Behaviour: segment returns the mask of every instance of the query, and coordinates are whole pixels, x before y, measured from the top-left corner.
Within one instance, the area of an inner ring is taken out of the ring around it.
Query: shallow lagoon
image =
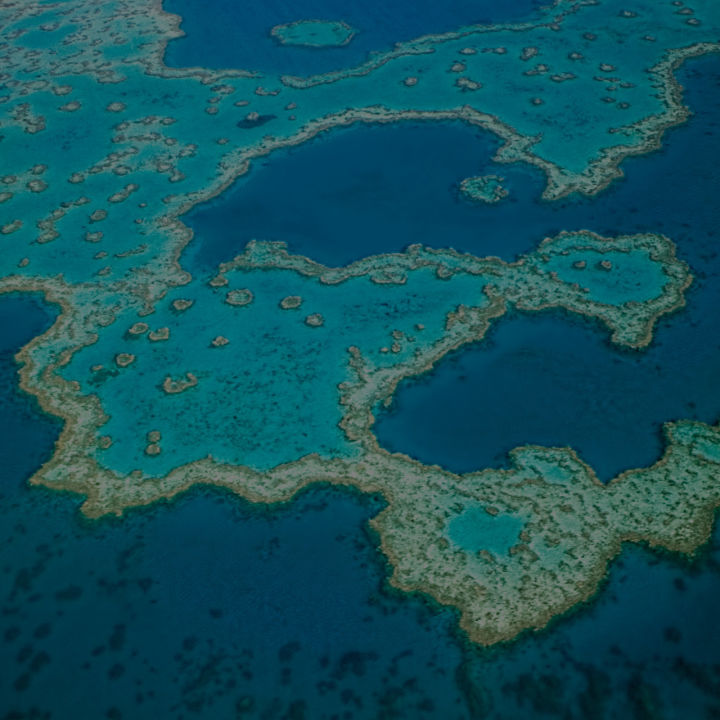
[[[474,553],[485,551],[497,556],[506,555],[512,546],[519,542],[519,536],[525,523],[523,518],[512,515],[493,515],[487,512],[485,508],[480,506],[470,506],[464,509],[462,513],[452,518],[447,527],[446,533],[451,542],[467,552]]]

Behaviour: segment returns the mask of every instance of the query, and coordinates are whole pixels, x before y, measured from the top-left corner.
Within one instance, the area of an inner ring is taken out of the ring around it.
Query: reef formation
[[[313,20],[300,20],[291,23],[274,26],[271,30],[271,36],[279,43],[283,45],[292,45],[312,48],[341,47],[350,43],[355,34],[355,30],[345,22],[341,21]]]
[[[462,181],[459,188],[462,195],[473,201],[494,204],[508,196],[509,192],[503,185],[503,178],[495,175],[487,175],[467,178]]]
[[[20,351],[22,387],[65,424],[54,454],[30,482],[85,495],[82,511],[92,518],[175,496],[198,482],[220,485],[256,502],[283,502],[312,482],[333,482],[383,494],[389,504],[373,521],[399,589],[423,592],[458,609],[469,638],[488,645],[540,626],[592,594],[623,541],[638,541],[690,553],[707,538],[720,495],[714,479],[720,462],[720,428],[687,421],[666,425],[666,454],[652,467],[628,471],[604,486],[571,449],[524,447],[512,452],[512,468],[457,475],[381,449],[372,432],[375,412],[390,401],[400,380],[428,371],[450,351],[478,339],[510,308],[529,313],[557,307],[603,323],[615,344],[640,349],[651,342],[656,319],[681,307],[692,276],[668,237],[650,233],[605,239],[585,230],[560,233],[514,263],[417,246],[331,269],[289,252],[283,244],[255,241],[210,277],[192,276],[178,261],[191,236],[180,215],[223,190],[258,158],[349,124],[455,119],[497,134],[503,142],[495,161],[532,163],[545,173],[548,202],[574,192],[594,194],[621,175],[622,159],[658,148],[665,129],[688,118],[674,71],[687,58],[719,50],[720,8],[713,0],[697,0],[691,9],[680,2],[558,0],[539,20],[519,25],[474,26],[405,43],[356,67],[307,78],[262,76],[247,70],[172,69],[161,62],[166,42],[179,35],[179,19],[139,0],[95,4],[70,0],[60,3],[10,2],[0,7],[1,103],[0,292],[39,292],[62,309],[53,327]]]

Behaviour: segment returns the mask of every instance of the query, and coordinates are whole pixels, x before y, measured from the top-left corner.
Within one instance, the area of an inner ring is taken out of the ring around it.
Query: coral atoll
[[[313,20],[300,20],[287,24],[277,25],[271,29],[271,36],[282,45],[292,45],[316,48],[331,47],[341,47],[348,44],[355,35],[355,30],[345,22],[341,21]]]

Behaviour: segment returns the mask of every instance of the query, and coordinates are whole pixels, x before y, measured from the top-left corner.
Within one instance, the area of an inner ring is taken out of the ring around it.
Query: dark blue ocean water
[[[293,149],[279,152],[253,166],[249,174],[215,199],[196,207],[182,219],[194,230],[197,239],[187,248],[185,265],[209,269],[241,252],[248,240],[255,238],[286,241],[292,250],[331,266],[343,265],[368,255],[397,250],[416,242],[436,247],[453,246],[470,249],[481,255],[496,254],[510,257],[534,247],[538,237],[517,222],[517,204],[532,204],[542,185],[541,178],[526,167],[502,166],[499,172],[525,193],[522,198],[492,207],[460,200],[456,186],[466,177],[499,169],[489,161],[499,144],[494,136],[459,123],[403,124],[386,126],[360,126],[337,131]]]
[[[305,0],[293,2],[286,0],[267,0],[261,3],[249,3],[236,0],[213,0],[211,7],[196,0],[164,0],[164,8],[183,17],[182,27],[187,36],[169,42],[164,59],[168,65],[179,67],[242,68],[270,73],[309,75],[358,64],[365,60],[370,52],[388,50],[397,42],[410,40],[425,34],[446,32],[465,25],[524,21],[533,16],[539,7],[545,4],[542,0],[514,0],[500,4],[493,0],[447,0],[441,3],[430,0],[416,0],[412,5],[396,0],[348,0],[340,7],[335,0]],[[281,46],[272,39],[269,33],[273,26],[304,19],[343,20],[358,31],[349,45],[341,48],[309,48]]]

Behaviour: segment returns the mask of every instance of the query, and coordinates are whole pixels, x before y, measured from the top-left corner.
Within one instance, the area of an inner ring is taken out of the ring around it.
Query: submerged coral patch
[[[460,185],[460,191],[463,196],[473,201],[493,204],[499,202],[509,194],[507,189],[503,185],[503,178],[495,175],[487,175],[467,178],[462,181]]]
[[[334,47],[340,47],[348,44],[355,35],[355,30],[344,21],[316,20],[299,20],[291,23],[274,26],[271,30],[271,36],[282,45],[293,45],[313,48]]]

